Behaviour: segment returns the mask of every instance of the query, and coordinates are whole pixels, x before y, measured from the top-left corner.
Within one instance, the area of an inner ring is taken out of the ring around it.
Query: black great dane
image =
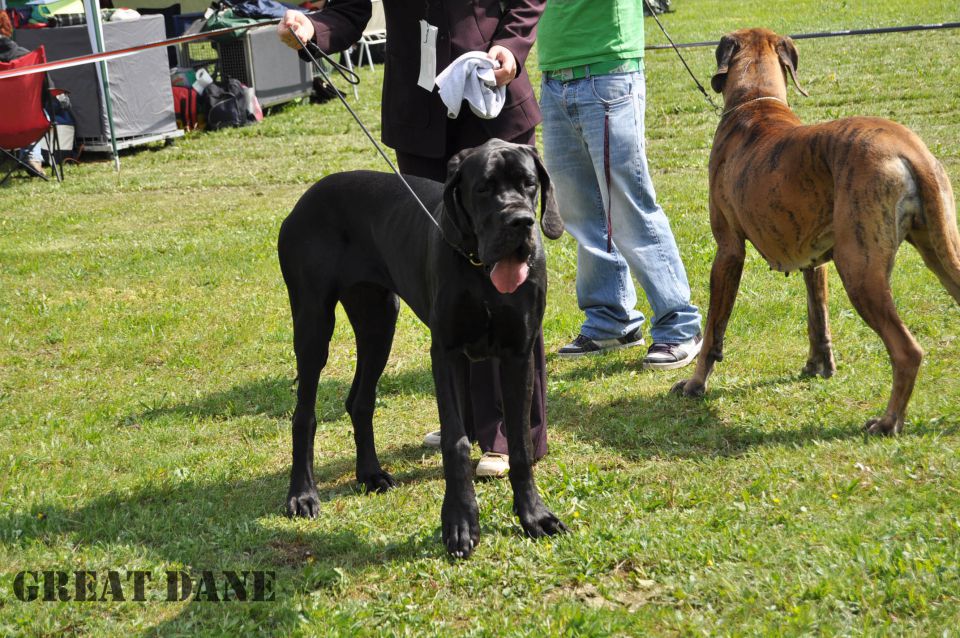
[[[364,171],[331,174],[306,191],[280,229],[278,245],[279,258],[291,305],[299,383],[293,421],[293,463],[287,505],[290,516],[316,517],[319,504],[313,474],[313,447],[316,428],[315,403],[319,376],[326,362],[337,302],[341,303],[357,337],[357,366],[345,407],[352,420],[357,454],[356,478],[369,491],[382,491],[394,486],[394,479],[379,465],[372,424],[377,383],[389,357],[401,297],[432,332],[431,358],[441,429],[441,445],[446,488],[441,517],[443,541],[450,555],[468,557],[479,540],[478,512],[470,463],[468,361],[491,358],[498,360],[515,511],[525,532],[532,537],[550,536],[567,528],[543,503],[533,479],[529,418],[533,391],[533,345],[541,329],[547,290],[545,255],[536,223],[537,190],[541,190],[541,225],[544,235],[556,240],[564,231],[549,178],[534,148],[493,139],[482,146],[460,152],[450,160],[446,184],[410,177],[409,184],[432,214],[432,220],[394,174]]]

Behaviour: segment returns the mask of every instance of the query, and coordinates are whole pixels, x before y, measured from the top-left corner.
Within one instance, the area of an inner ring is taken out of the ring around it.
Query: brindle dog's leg
[[[465,355],[459,352],[447,352],[435,342],[431,347],[432,365],[441,429],[441,447],[445,480],[445,492],[441,512],[442,540],[449,553],[458,558],[466,558],[471,554],[479,541],[478,509],[473,482],[473,471],[470,458],[471,444],[465,429],[465,420],[469,406],[469,363]]]
[[[839,274],[854,307],[865,321],[882,339],[888,352],[893,370],[893,387],[885,414],[881,417],[868,420],[864,427],[869,433],[889,435],[897,434],[903,429],[906,406],[912,392],[923,354],[922,350],[898,315],[890,291],[889,276],[893,263],[895,248],[891,249],[885,244],[873,245],[869,251],[860,250],[856,242],[838,237],[834,260]],[[841,242],[846,243],[849,249],[841,249]]]
[[[503,415],[506,428],[510,465],[509,476],[514,496],[514,511],[518,516],[522,527],[528,536],[535,538],[557,534],[568,529],[545,505],[538,492],[532,472],[533,452],[530,437],[530,412],[532,400],[534,369],[532,354],[515,357],[502,357],[500,361],[500,375],[503,398]]]
[[[812,269],[806,269],[802,270],[807,292],[809,352],[807,362],[801,374],[808,376],[814,376],[818,375],[824,378],[830,378],[836,370],[835,362],[832,351],[832,341],[829,323],[827,265],[822,265]]]
[[[707,380],[713,369],[715,362],[722,361],[724,336],[738,290],[745,257],[745,240],[731,229],[723,219],[719,212],[711,214],[714,234],[718,247],[711,271],[709,307],[701,354],[698,358],[695,372],[690,379],[677,382],[670,391],[690,397],[698,397],[704,394]]]
[[[376,452],[373,423],[377,384],[389,357],[399,310],[399,300],[396,294],[384,288],[370,284],[358,284],[344,291],[341,296],[341,302],[354,329],[357,348],[355,377],[346,402],[346,409],[352,420],[356,450],[356,474],[358,482],[369,492],[383,492],[395,486],[394,478],[382,469]]]

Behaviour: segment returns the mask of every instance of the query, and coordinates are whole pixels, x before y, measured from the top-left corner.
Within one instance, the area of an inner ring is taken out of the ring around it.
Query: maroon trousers
[[[507,454],[508,448],[502,413],[502,397],[498,366],[493,359],[470,363],[470,383],[473,429],[467,431],[468,436],[477,442],[483,452],[492,452]],[[547,454],[546,415],[546,368],[542,329],[534,345],[534,388],[530,419],[531,439],[535,460]],[[400,172],[442,182],[446,179],[448,160],[458,151],[473,145],[471,140],[460,140],[457,135],[457,128],[451,119],[447,132],[447,155],[441,158],[429,158],[397,151],[397,162]],[[535,145],[535,130],[531,130],[509,141],[529,145]]]

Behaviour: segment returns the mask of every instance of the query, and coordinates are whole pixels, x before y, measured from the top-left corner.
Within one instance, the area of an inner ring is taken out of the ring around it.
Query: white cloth
[[[506,100],[506,86],[496,86],[493,70],[499,67],[499,62],[489,58],[482,52],[469,52],[462,55],[455,60],[437,76],[436,81],[440,96],[448,111],[448,117],[455,118],[459,115],[462,102],[466,100],[474,114],[484,119],[492,119],[498,116]]]

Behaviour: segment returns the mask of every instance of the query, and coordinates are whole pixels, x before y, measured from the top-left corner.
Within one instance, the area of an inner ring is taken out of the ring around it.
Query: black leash
[[[960,22],[947,22],[935,24],[902,26],[898,27],[887,27],[794,34],[787,36],[795,40],[823,38],[911,32],[945,29],[960,28]],[[652,7],[649,0],[642,0],[670,44],[645,46],[644,50],[662,50],[671,48],[675,51],[699,90],[719,115],[721,110],[714,102],[695,76],[680,52],[679,48],[689,48],[713,46],[719,45],[720,41],[706,41],[676,44],[667,32]]]
[[[403,176],[399,171],[356,113],[349,105],[342,93],[334,87],[334,91],[342,104],[352,116],[364,133],[393,172],[399,179],[429,220],[438,230],[446,243],[465,258],[474,266],[483,266],[482,262],[474,255],[468,253],[462,248],[447,241],[439,224]],[[317,53],[339,73],[349,84],[359,84],[359,77],[356,73],[333,60],[329,55],[312,42],[304,43],[294,30],[290,28],[290,32],[325,81],[333,86],[329,76],[312,52],[310,48]]]
[[[713,108],[718,115],[721,113],[721,109],[713,100],[698,80],[690,68],[677,46],[660,21],[649,0],[643,0],[643,2],[672,47],[676,52],[686,70],[704,97]]]
[[[440,230],[439,224],[396,167],[353,109],[349,105],[342,93],[333,85],[327,72],[312,53],[311,48],[317,53],[329,64],[349,83],[353,85],[359,84],[359,76],[353,71],[334,61],[331,57],[312,42],[304,43],[294,30],[290,28],[290,32],[306,54],[316,69],[327,83],[334,87],[334,91],[342,104],[352,116],[370,141],[387,164],[400,180],[419,205],[431,222]]]
[[[960,28],[960,22],[947,22],[935,24],[902,26],[898,27],[885,27],[866,29],[856,29],[796,34],[790,34],[789,37],[795,40],[838,37],[912,32]],[[658,50],[715,46],[719,45],[719,41],[705,41],[676,44],[672,42],[668,45],[653,45],[645,46],[645,50]]]

